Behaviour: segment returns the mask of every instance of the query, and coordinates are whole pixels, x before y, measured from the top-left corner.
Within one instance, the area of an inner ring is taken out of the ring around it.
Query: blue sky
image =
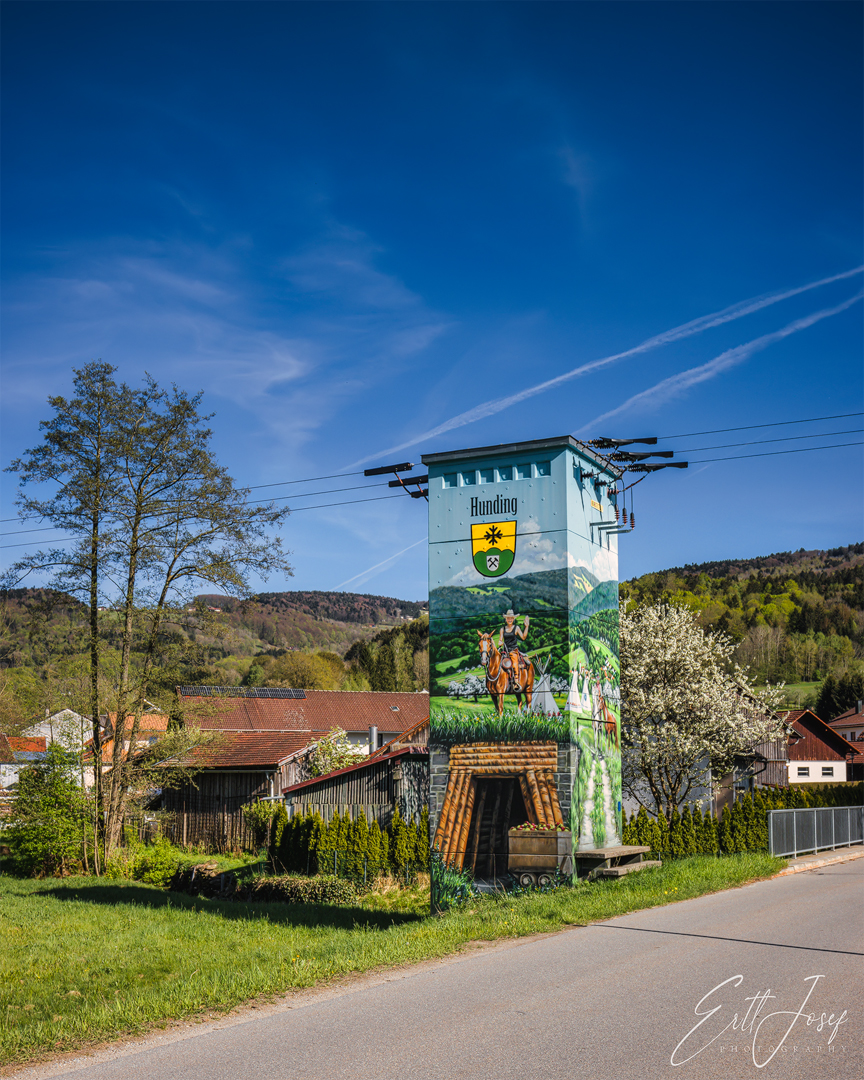
[[[3,192],[2,453],[5,462],[36,441],[48,394],[69,392],[72,368],[102,357],[133,383],[145,372],[205,393],[220,458],[244,484],[259,485],[352,471],[433,451],[558,435],[664,436],[859,412],[862,406],[862,7],[855,3],[98,3],[13,3],[3,8]],[[713,457],[861,441],[861,416],[668,441],[676,450],[803,435],[822,438],[692,453],[690,470],[661,473],[639,486],[637,531],[620,541],[621,578],[684,563],[850,543],[862,539],[862,446],[728,462]],[[300,507],[388,493],[386,487],[302,498],[301,494],[369,484],[360,476],[271,489],[294,496],[284,534],[296,575],[267,587],[353,589],[414,599],[426,596],[425,503],[407,498],[306,510]],[[0,509],[14,515],[14,481],[6,475]]]

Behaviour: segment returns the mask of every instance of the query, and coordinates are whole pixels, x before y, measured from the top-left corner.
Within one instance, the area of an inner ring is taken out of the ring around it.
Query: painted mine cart
[[[558,870],[561,875],[570,875],[572,871],[572,840],[570,831],[547,829],[534,829],[526,830],[515,828],[508,831],[508,870],[520,885],[546,885],[552,882]]]

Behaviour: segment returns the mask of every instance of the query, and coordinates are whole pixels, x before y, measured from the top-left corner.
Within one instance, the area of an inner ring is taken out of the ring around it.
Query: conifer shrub
[[[276,811],[272,824],[268,849],[268,859],[271,867],[276,868],[282,836],[289,821],[287,811],[284,805],[280,805]]]
[[[693,816],[689,807],[685,807],[681,814],[680,823],[680,847],[684,856],[694,855],[699,853],[696,831]]]
[[[390,833],[392,840],[390,848],[390,861],[393,869],[402,874],[412,862],[414,853],[416,849],[416,842],[409,830],[397,807],[394,813],[390,828]]]

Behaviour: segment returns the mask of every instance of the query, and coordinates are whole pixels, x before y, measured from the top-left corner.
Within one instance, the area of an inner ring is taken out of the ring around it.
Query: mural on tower
[[[524,856],[528,878],[563,865],[563,854],[620,843],[621,799],[617,549],[615,495],[618,473],[595,453],[571,437],[423,456],[429,475],[430,533],[430,742],[433,758],[430,816],[433,844],[446,866],[483,878],[520,870],[521,834],[544,835],[556,857]]]

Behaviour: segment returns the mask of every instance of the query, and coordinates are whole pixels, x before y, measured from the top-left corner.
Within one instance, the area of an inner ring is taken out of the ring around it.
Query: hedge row
[[[178,868],[169,883],[170,890],[196,896],[241,901],[264,902],[321,903],[349,904],[357,901],[358,891],[353,881],[331,875],[321,874],[313,878],[296,876],[248,877],[241,871],[220,872],[215,863]]]
[[[383,831],[375,820],[370,825],[363,814],[352,821],[347,811],[344,816],[337,811],[331,821],[325,824],[319,813],[293,816],[290,820],[284,807],[280,807],[274,819],[268,853],[271,864],[277,873],[317,874],[337,872],[340,876],[363,878],[386,872],[403,873],[410,868],[429,870],[429,835],[428,810],[424,809],[419,823],[405,821],[397,809],[390,825]]]
[[[357,889],[353,881],[327,874],[321,874],[314,877],[286,876],[259,878],[243,889],[243,899],[258,902],[269,902],[350,904],[357,900]]]
[[[760,789],[727,807],[719,821],[709,813],[702,814],[699,808],[672,811],[671,819],[649,817],[644,808],[624,821],[622,843],[649,846],[653,854],[677,857],[699,854],[728,854],[768,850],[768,811],[776,809],[861,805],[864,785],[860,784],[821,785],[805,789],[798,786],[773,789]]]

